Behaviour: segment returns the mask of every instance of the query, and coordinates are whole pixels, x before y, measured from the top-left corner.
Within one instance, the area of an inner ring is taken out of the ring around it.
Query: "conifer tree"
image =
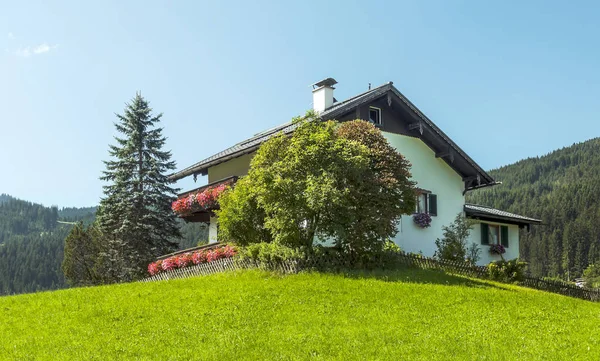
[[[96,264],[99,256],[98,243],[100,235],[96,227],[92,225],[86,228],[82,222],[80,222],[73,227],[65,240],[64,251],[64,258],[62,264],[62,269],[65,277],[72,286],[81,286],[97,284],[99,280],[97,275]]]
[[[118,122],[114,125],[123,138],[115,137],[117,145],[110,145],[109,153],[112,159],[105,162],[106,168],[101,179],[109,183],[104,188],[104,197],[101,201],[97,220],[103,235],[100,268],[106,282],[128,281],[142,275],[148,263],[158,256],[172,251],[177,245],[177,240],[181,237],[175,216],[169,207],[177,190],[170,186],[167,173],[175,169],[175,162],[171,160],[171,153],[162,149],[166,140],[162,133],[162,128],[157,126],[163,114],[153,115],[147,101],[138,93],[129,105],[127,104],[123,115],[117,114]]]

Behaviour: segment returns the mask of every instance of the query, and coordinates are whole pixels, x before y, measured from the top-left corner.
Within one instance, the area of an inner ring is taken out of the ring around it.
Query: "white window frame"
[[[428,191],[418,191],[416,196],[415,213],[425,213],[429,214],[429,195],[432,192]],[[421,197],[424,197],[424,210],[420,209],[420,203],[419,201]]]
[[[487,223],[488,225],[488,246],[501,244],[501,235],[502,237],[501,230],[501,225],[499,224],[495,224]],[[492,239],[491,237],[492,233],[492,229],[496,229],[497,231],[497,241],[496,243],[492,243]]]
[[[369,109],[369,121],[376,125],[382,125],[383,123],[382,116],[382,112],[381,108],[370,106]],[[371,110],[373,110],[377,111],[378,117],[379,122],[373,122],[371,119],[370,114]]]

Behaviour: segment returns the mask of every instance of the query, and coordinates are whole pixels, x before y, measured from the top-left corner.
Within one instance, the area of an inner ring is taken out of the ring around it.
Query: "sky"
[[[340,100],[390,81],[486,170],[496,168],[600,135],[600,2],[434,0],[417,1],[226,1],[125,1],[21,2],[0,0],[0,192],[49,206],[91,206],[99,203],[103,183],[98,179],[108,158],[108,145],[114,143],[116,117],[139,90],[157,113],[162,112],[166,145],[181,170],[256,133],[285,122],[312,107],[311,84],[329,76],[338,80],[334,96]],[[203,177],[195,185],[190,176],[176,184],[184,190],[207,183]]]

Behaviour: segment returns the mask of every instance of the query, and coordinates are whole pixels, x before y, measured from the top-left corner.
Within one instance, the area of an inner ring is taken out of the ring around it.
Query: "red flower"
[[[151,274],[149,275],[153,275],[157,274],[160,270],[160,261],[159,261],[155,263],[150,263],[148,266],[148,272]]]
[[[192,257],[192,260],[194,264],[198,264],[207,262],[207,256],[205,251],[197,251],[196,253],[195,251]]]
[[[218,204],[218,199],[226,189],[228,189],[232,181],[228,181],[217,186],[209,187],[200,192],[194,194],[190,194],[184,197],[178,199],[172,203],[172,209],[175,213],[182,214],[191,212],[195,210],[205,210],[215,208]]]
[[[177,256],[176,259],[176,263],[178,268],[182,268],[186,267],[192,263],[192,257],[191,253],[185,253],[185,254]]]
[[[150,275],[155,275],[161,272],[172,270],[172,269],[183,268],[193,265],[215,261],[219,259],[234,257],[237,253],[236,247],[231,245],[225,245],[225,246],[208,250],[201,250],[193,252],[189,252],[179,255],[174,256],[148,264],[148,271]]]
[[[174,256],[172,257],[170,257],[162,261],[162,263],[161,267],[163,271],[167,271],[176,268],[176,257]]]

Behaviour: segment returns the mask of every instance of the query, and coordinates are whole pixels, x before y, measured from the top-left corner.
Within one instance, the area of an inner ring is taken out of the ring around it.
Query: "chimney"
[[[327,78],[312,85],[313,87],[312,94],[313,92],[313,109],[317,112],[322,112],[333,105],[334,101],[333,92],[334,88],[333,85],[338,84],[336,80],[332,78]]]

